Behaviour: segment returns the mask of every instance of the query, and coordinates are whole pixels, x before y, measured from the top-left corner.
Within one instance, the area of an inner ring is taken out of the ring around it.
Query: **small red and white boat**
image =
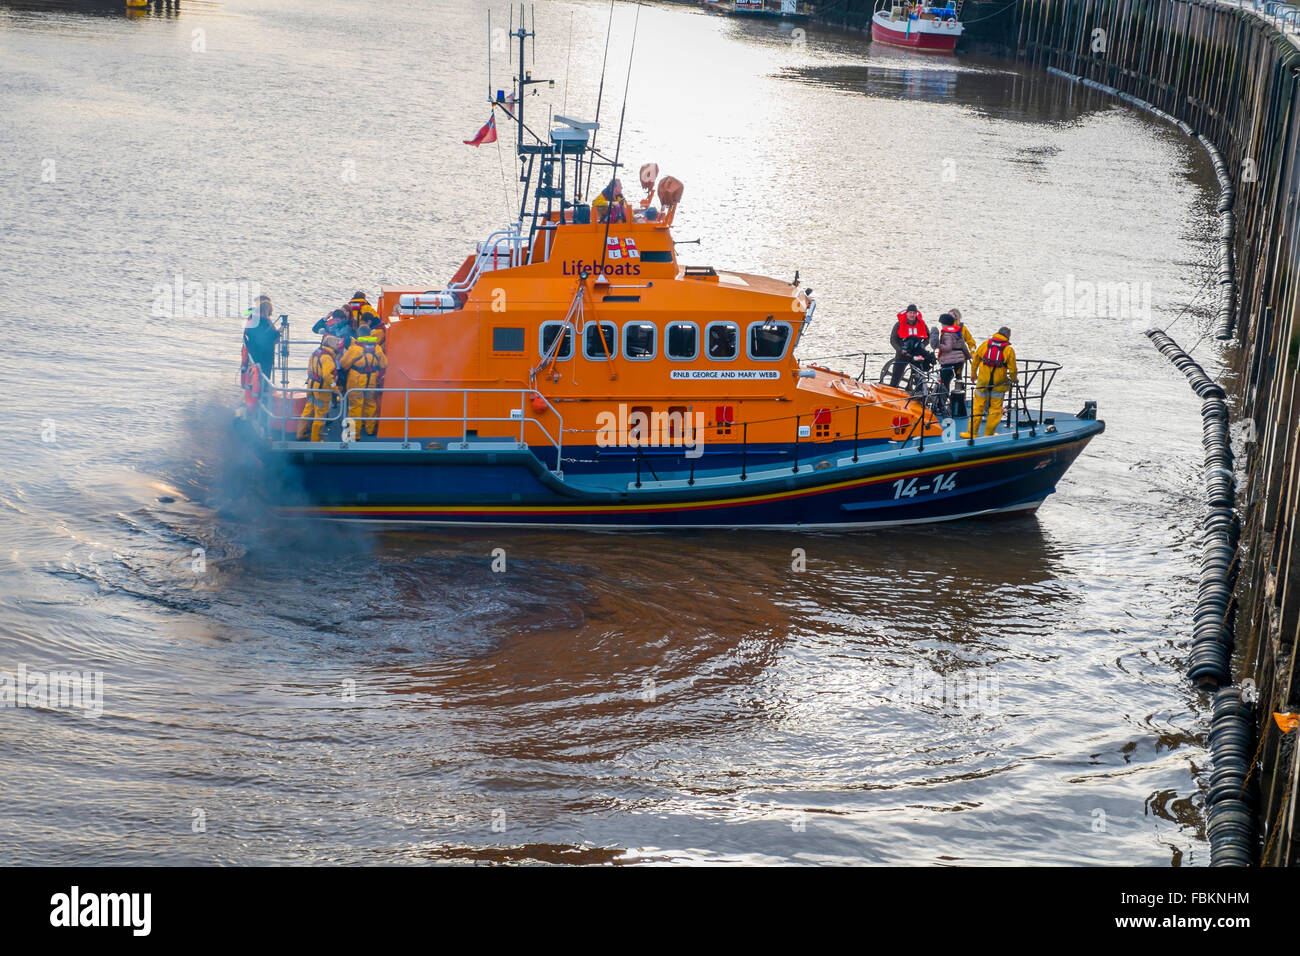
[[[962,0],[950,0],[945,6],[922,0],[878,0],[872,20],[872,37],[874,41],[925,52],[952,53],[964,28],[958,17]]]

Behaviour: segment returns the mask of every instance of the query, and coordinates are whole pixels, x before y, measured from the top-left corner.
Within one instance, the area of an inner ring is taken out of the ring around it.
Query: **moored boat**
[[[966,420],[947,418],[945,400],[923,375],[903,389],[868,380],[864,355],[858,374],[795,358],[817,309],[812,290],[801,283],[680,262],[671,229],[682,207],[683,184],[647,163],[639,171],[644,197],[624,205],[611,185],[588,204],[596,165],[619,171],[618,150],[607,160],[593,147],[599,124],[558,115],[545,137],[532,135],[523,118],[529,77],[521,67],[513,99],[497,94],[493,116],[514,122],[523,191],[518,219],[477,245],[442,289],[422,283],[381,289],[373,314],[381,323],[388,368],[382,382],[336,396],[332,380],[299,386],[314,339],[293,340],[285,319],[273,368],[246,376],[241,426],[267,473],[256,484],[285,514],[378,522],[586,527],[862,528],[1035,510],[1102,425],[1090,404],[1076,415],[1046,412],[1044,402],[1059,365],[1023,360],[1002,421],[986,435],[963,437]],[[310,419],[309,398],[329,410]],[[513,35],[522,50],[529,33],[521,26]],[[316,441],[304,424],[320,425]]]
[[[962,0],[950,0],[946,3],[936,3],[925,0],[878,0],[872,19],[872,37],[874,41],[924,52],[952,53],[964,29],[959,17]]]
[[[708,11],[731,16],[759,18],[774,18],[788,20],[805,20],[809,15],[806,9],[806,4],[800,0],[700,0],[701,5]]]

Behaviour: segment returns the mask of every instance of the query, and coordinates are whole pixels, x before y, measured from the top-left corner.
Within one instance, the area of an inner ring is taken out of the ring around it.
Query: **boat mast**
[[[519,178],[525,185],[521,199],[519,218],[521,225],[526,215],[529,189],[531,182],[534,162],[538,153],[548,148],[545,141],[533,134],[537,142],[536,146],[524,142],[526,130],[524,105],[528,88],[534,85],[547,84],[554,86],[554,80],[533,79],[530,69],[526,70],[524,64],[526,41],[535,37],[535,20],[533,30],[526,28],[525,7],[520,3],[520,27],[508,34],[518,41],[518,72],[515,78],[515,102],[513,106],[513,117],[517,126],[516,151],[521,168]]]
[[[517,155],[522,157],[524,136],[524,101],[527,87],[533,83],[530,72],[526,71],[524,66],[525,48],[525,43],[528,38],[535,36],[535,32],[527,30],[525,26],[524,5],[520,3],[520,27],[510,35],[518,40],[519,47],[518,68],[518,74],[516,79],[515,102],[514,107],[516,111],[515,117],[517,125]]]

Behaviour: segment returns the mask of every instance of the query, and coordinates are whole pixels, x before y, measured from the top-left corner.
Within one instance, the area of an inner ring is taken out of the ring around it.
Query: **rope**
[[[1271,855],[1273,846],[1280,828],[1281,817],[1284,810],[1290,801],[1285,800],[1281,800],[1272,822],[1269,827],[1270,835],[1260,860],[1261,864],[1266,865]],[[1295,800],[1294,793],[1291,799]]]
[[[1202,285],[1175,319],[1167,326],[1160,330],[1166,334],[1182,318],[1205,290],[1214,276],[1213,272],[1207,272],[1206,277]]]
[[[514,207],[511,203],[509,189],[506,183],[506,175],[504,171],[504,162],[499,135],[495,141],[497,149],[503,188],[503,199],[507,205],[507,220],[512,219]],[[518,202],[518,184],[516,181],[515,188],[515,201]]]
[[[972,20],[965,21],[961,21],[963,26],[989,19],[998,16],[1018,4],[1019,0],[1011,0],[1013,1],[992,14]]]

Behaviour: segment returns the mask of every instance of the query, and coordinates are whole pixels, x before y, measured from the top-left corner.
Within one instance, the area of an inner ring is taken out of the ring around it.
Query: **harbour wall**
[[[1230,582],[1230,603],[1223,621],[1231,654],[1223,680],[1209,681],[1192,676],[1207,694],[1218,686],[1209,741],[1217,756],[1225,722],[1240,724],[1243,712],[1253,722],[1243,787],[1230,789],[1250,803],[1254,824],[1230,853],[1221,839],[1211,839],[1213,861],[1230,866],[1244,857],[1262,865],[1287,866],[1300,862],[1300,757],[1293,715],[1300,711],[1295,649],[1300,623],[1300,565],[1294,552],[1300,495],[1300,323],[1296,323],[1300,296],[1300,124],[1296,116],[1300,94],[1300,61],[1295,14],[1271,4],[1238,4],[1213,0],[1020,0],[1010,6],[991,0],[965,3],[961,17],[968,25],[958,52],[1005,54],[1109,94],[1169,121],[1208,148],[1220,179],[1220,247],[1211,310],[1219,315],[1212,329],[1190,348],[1221,349],[1222,385],[1230,401],[1234,478],[1231,482],[1235,552],[1223,579]],[[816,5],[815,19],[849,28],[868,29],[874,0],[834,0]],[[1215,775],[1237,775],[1237,768],[1211,767],[1207,798],[1215,791]],[[1189,674],[1195,671],[1195,641],[1190,643]],[[1222,510],[1217,502],[1206,501],[1208,511]]]
[[[1256,863],[1294,866],[1300,844],[1296,799],[1300,764],[1288,715],[1300,711],[1294,652],[1300,616],[1300,566],[1293,555],[1299,488],[1297,433],[1300,429],[1299,330],[1296,320],[1300,283],[1300,229],[1296,206],[1300,183],[1300,124],[1295,121],[1300,89],[1300,51],[1282,23],[1249,6],[1192,0],[1022,0],[1018,11],[1016,54],[1029,64],[1063,72],[1152,104],[1216,147],[1231,184],[1229,210],[1236,227],[1224,241],[1235,271],[1217,292],[1230,320],[1217,324],[1225,369],[1221,381],[1231,400],[1239,482],[1235,502],[1241,528],[1230,619],[1235,621],[1235,652],[1231,676],[1247,696],[1256,697],[1254,753],[1248,761],[1251,788],[1257,788],[1255,836],[1247,850]]]

